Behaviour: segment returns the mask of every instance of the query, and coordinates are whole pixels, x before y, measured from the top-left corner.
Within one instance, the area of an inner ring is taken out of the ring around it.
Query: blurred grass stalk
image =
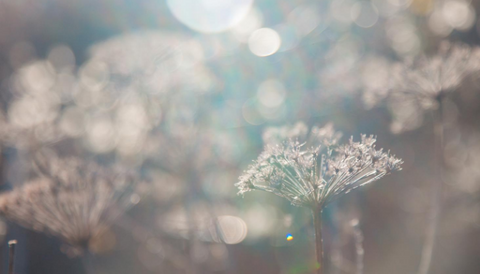
[[[358,274],[363,274],[364,265],[363,260],[364,262],[364,252],[363,243],[364,237],[362,232],[359,226],[359,220],[354,218],[351,222],[353,236],[355,247],[356,260],[355,263],[355,273]]]
[[[419,267],[418,274],[426,274],[430,273],[430,268],[435,246],[437,231],[441,209],[441,203],[444,184],[444,170],[445,166],[444,157],[444,129],[443,96],[439,96],[437,99],[439,106],[437,111],[433,115],[434,125],[435,151],[437,175],[437,180],[434,181],[432,185],[431,200],[429,216],[427,216],[428,223],[427,224],[424,243],[423,245],[421,258]]]
[[[9,259],[8,274],[14,274],[14,267],[15,251],[15,247],[17,243],[17,240],[11,240],[8,242],[9,248]]]
[[[94,264],[93,262],[93,258],[94,254],[93,254],[87,249],[86,249],[84,254],[82,254],[82,260],[86,274],[94,274],[95,272]]]

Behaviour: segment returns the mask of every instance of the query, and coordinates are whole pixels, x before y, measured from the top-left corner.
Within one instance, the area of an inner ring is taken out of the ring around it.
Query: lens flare
[[[292,234],[288,233],[286,236],[287,241],[292,241],[293,239],[293,238]]]

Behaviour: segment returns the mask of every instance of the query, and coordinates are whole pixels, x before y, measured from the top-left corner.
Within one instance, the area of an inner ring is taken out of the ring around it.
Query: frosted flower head
[[[90,240],[101,234],[118,217],[130,206],[139,201],[134,191],[132,177],[124,173],[115,173],[92,163],[87,163],[75,158],[65,159],[48,159],[48,164],[38,165],[44,175],[10,192],[0,196],[0,214],[22,226],[59,237],[72,246],[74,251],[77,255],[87,248]]]
[[[339,145],[317,132],[324,132],[325,128],[313,128],[309,134],[316,137],[317,144],[310,146],[297,140],[289,139],[280,144],[268,145],[258,158],[244,173],[236,185],[239,189],[239,194],[254,190],[261,190],[273,193],[290,201],[293,205],[306,207],[316,210],[320,210],[337,196],[347,193],[356,188],[377,180],[393,171],[401,170],[402,161],[389,153],[375,147],[376,140],[374,136],[362,135],[360,142],[355,142],[352,137],[347,144]]]

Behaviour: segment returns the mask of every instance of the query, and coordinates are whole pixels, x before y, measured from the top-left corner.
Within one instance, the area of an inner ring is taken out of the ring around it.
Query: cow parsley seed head
[[[413,96],[423,101],[425,107],[429,107],[435,104],[437,98],[455,90],[462,82],[468,76],[479,71],[480,67],[480,48],[472,48],[466,45],[458,43],[453,44],[445,41],[440,46],[438,51],[435,55],[429,56],[421,56],[414,59],[408,59],[401,63],[397,63],[385,66],[385,69],[389,71],[389,79],[388,84],[383,87],[389,91],[378,89],[374,90],[367,85],[365,91],[367,98],[379,96],[385,96],[393,93],[408,96]]]
[[[361,141],[355,142],[352,137],[347,144],[337,145],[340,134],[334,131],[332,125],[328,124],[325,128],[312,128],[306,136],[308,142],[302,142],[297,139],[287,139],[280,143],[268,144],[258,158],[245,172],[239,179],[237,186],[240,194],[254,190],[261,190],[273,193],[290,201],[293,205],[306,207],[316,210],[320,210],[337,196],[351,191],[356,188],[377,180],[393,171],[401,170],[402,161],[389,153],[375,147],[376,138],[372,136],[361,135]]]
[[[95,164],[85,162],[75,158],[55,159],[47,159],[37,167],[44,175],[29,182],[22,186],[0,196],[0,214],[22,226],[59,237],[72,247],[68,250],[78,256],[87,248],[91,240],[103,233],[114,220],[130,206],[138,202],[138,195],[134,193],[133,177],[123,172],[115,172],[101,167]]]
[[[397,133],[418,128],[422,123],[425,111],[438,108],[442,98],[455,91],[462,83],[464,79],[479,72],[480,68],[480,48],[457,43],[451,43],[444,41],[434,55],[425,55],[395,63],[381,61],[382,66],[377,66],[378,71],[369,72],[371,76],[363,83],[364,92],[363,96],[366,107],[372,107],[386,99],[393,117],[391,128],[392,132]]]

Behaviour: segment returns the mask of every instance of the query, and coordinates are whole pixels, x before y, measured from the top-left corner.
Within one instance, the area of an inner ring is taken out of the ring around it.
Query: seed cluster
[[[353,137],[345,145],[337,145],[341,135],[333,130],[333,126],[330,124],[323,128],[313,127],[305,141],[301,142],[299,137],[288,139],[279,144],[267,144],[264,150],[256,161],[244,173],[236,185],[239,189],[239,194],[254,190],[261,190],[273,193],[290,201],[293,205],[308,207],[314,209],[320,209],[337,196],[349,192],[354,189],[377,180],[393,171],[401,169],[402,160],[381,149],[377,150],[375,146],[376,140],[374,136],[361,135],[361,142],[354,142]],[[298,125],[292,129],[298,131]]]

